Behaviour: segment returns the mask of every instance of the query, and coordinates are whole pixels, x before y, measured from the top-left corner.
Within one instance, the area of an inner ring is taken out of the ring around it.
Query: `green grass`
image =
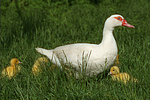
[[[57,2],[48,3],[41,0],[42,3],[38,2],[29,1],[23,0],[26,1],[22,7],[19,1],[19,7],[17,10],[15,4],[8,2],[2,2],[3,6],[2,10],[0,36],[0,72],[4,68],[9,65],[10,59],[16,57],[23,63],[19,65],[23,68],[22,69],[21,73],[11,80],[6,78],[0,79],[0,96],[1,100],[17,99],[26,100],[33,100],[37,99],[41,100],[46,99],[82,99],[87,100],[96,99],[116,99],[121,100],[125,99],[130,100],[132,99],[147,100],[150,98],[150,80],[149,76],[150,68],[150,30],[149,25],[150,21],[149,16],[150,15],[149,8],[150,4],[149,0],[109,0],[111,1],[105,0],[101,1],[97,0],[97,5],[93,2],[85,2],[82,0],[83,2],[76,3],[68,5],[65,1],[56,3]],[[99,75],[92,78],[88,78],[76,80],[73,76],[69,80],[63,70],[58,69],[51,72],[47,69],[53,64],[49,63],[38,77],[34,77],[31,72],[32,67],[34,62],[37,58],[43,56],[38,53],[35,50],[36,47],[42,47],[48,49],[52,49],[58,46],[75,43],[91,43],[100,44],[102,37],[102,33],[104,21],[111,15],[117,13],[118,13],[124,16],[125,19],[131,24],[135,26],[135,29],[124,27],[119,27],[114,30],[114,35],[117,42],[120,57],[119,58],[120,64],[121,62],[120,68],[121,72],[126,72],[139,80],[139,83],[137,84],[128,83],[127,86],[118,82],[112,81],[111,77],[107,75],[109,69],[103,73]],[[16,12],[20,12],[20,15]],[[5,4],[10,4],[9,6]]]

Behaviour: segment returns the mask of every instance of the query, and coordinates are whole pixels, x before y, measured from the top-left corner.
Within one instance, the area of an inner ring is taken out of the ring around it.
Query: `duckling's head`
[[[12,60],[11,58],[10,65],[16,65],[20,63],[21,63],[17,58],[13,58]]]
[[[42,63],[43,62],[48,63],[48,60],[44,57],[40,57],[39,59],[38,57],[38,62]]]
[[[111,66],[110,73],[109,71],[108,75],[115,75],[120,73],[119,67],[117,66],[113,66],[112,68]]]

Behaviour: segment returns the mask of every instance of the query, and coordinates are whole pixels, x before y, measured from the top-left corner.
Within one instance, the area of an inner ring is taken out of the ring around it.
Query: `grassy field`
[[[82,1],[74,0],[56,0],[56,2],[49,0],[41,0],[37,1],[29,0],[21,0],[15,3],[14,1],[10,2],[10,0],[6,0],[2,1],[1,12],[0,46],[0,71],[7,66],[9,66],[9,62],[11,58],[16,57],[23,63],[19,65],[22,67],[21,73],[11,80],[4,78],[0,79],[0,96],[1,100],[10,100],[14,99],[27,100],[33,100],[37,99],[41,100],[48,99],[70,100],[75,99],[82,99],[87,100],[96,99],[94,100],[100,99],[109,100],[107,99],[122,100],[126,99],[129,100],[146,100],[150,99],[150,29],[149,27],[150,23],[150,13],[149,9],[150,5],[150,0],[102,0],[104,1],[96,0],[80,0]],[[119,60],[121,64],[119,65],[121,72],[126,72],[133,76],[139,80],[139,84],[129,83],[126,85],[116,82],[112,81],[111,77],[107,75],[109,69],[103,73],[99,75],[92,78],[81,79],[77,80],[72,76],[69,80],[66,76],[65,72],[59,69],[59,68],[52,71],[48,70],[52,63],[48,63],[43,71],[38,77],[34,77],[31,71],[32,67],[34,63],[37,58],[43,56],[36,52],[35,49],[37,47],[42,47],[48,49],[52,49],[58,46],[75,43],[90,43],[99,44],[101,41],[104,22],[109,16],[116,13],[119,13],[131,24],[135,26],[135,29],[124,27],[119,27],[114,30],[114,36],[117,42],[120,57]]]

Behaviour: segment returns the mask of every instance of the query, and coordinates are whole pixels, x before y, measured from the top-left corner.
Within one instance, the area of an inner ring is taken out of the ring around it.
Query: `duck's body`
[[[112,51],[112,47],[105,49],[98,49],[101,48],[105,48],[105,46],[101,44],[98,45],[80,43],[76,44],[67,45],[59,47],[58,47],[51,51],[52,50],[48,50],[37,48],[43,51],[45,53],[49,55],[45,55],[52,61],[52,63],[58,66],[64,65],[66,66],[70,66],[77,71],[83,73],[81,72],[82,70],[86,71],[86,76],[91,76],[96,75],[102,72],[110,66],[113,65],[114,62],[116,58],[117,54],[117,48],[116,44],[113,48],[114,48]],[[78,73],[76,73],[77,76],[75,77],[79,78]],[[50,54],[48,53],[51,52]],[[102,56],[97,56],[100,55]],[[73,53],[74,52],[76,53]]]
[[[121,81],[125,84],[129,81],[131,77],[130,76],[128,73],[118,73],[120,74],[112,75],[111,76],[113,81]]]
[[[42,69],[40,68],[43,67],[46,63],[48,63],[48,60],[45,57],[40,57],[40,58],[38,58],[35,62],[32,68],[32,72],[34,75],[37,76],[38,74],[42,72]],[[40,66],[42,66],[40,67]]]
[[[109,75],[111,75],[113,81],[120,81],[124,83],[126,86],[127,82],[131,81],[132,82],[137,82],[139,81],[135,78],[134,78],[127,73],[120,73],[120,71],[118,67],[119,66],[115,66],[111,67]]]
[[[10,62],[10,65],[12,66],[9,66],[2,70],[2,77],[6,77],[5,76],[9,78],[10,79],[15,76],[16,76],[16,74],[20,72],[21,68],[18,64],[21,63],[17,58],[13,58]]]
[[[80,43],[67,45],[58,47],[52,50],[48,50],[41,48],[36,48],[37,51],[42,54],[47,56],[52,62],[54,64],[58,66],[63,66],[61,65],[70,66],[74,69],[75,69],[76,74],[76,78],[79,78],[79,74],[85,73],[86,76],[91,76],[96,75],[102,72],[106,69],[113,65],[117,55],[118,51],[116,42],[112,32],[116,26],[122,26],[123,24],[124,19],[123,18],[121,15],[113,15],[107,19],[104,26],[103,34],[103,38],[101,43],[100,44],[96,44]],[[124,23],[129,25],[123,25],[125,26],[134,28],[126,22],[127,23]],[[123,21],[118,21],[117,18],[123,19],[121,20]]]

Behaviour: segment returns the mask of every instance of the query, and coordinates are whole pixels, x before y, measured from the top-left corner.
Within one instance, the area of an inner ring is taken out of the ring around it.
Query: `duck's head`
[[[119,67],[117,66],[113,66],[112,68],[111,66],[110,73],[109,71],[108,75],[115,75],[120,73]]]
[[[116,14],[115,15],[111,15],[105,22],[105,27],[116,28],[114,27],[120,26],[124,26],[132,28],[134,28],[134,26],[130,25],[123,17],[123,16]]]
[[[10,65],[16,65],[20,63],[23,63],[21,62],[16,58],[13,58],[12,60],[11,58]]]

